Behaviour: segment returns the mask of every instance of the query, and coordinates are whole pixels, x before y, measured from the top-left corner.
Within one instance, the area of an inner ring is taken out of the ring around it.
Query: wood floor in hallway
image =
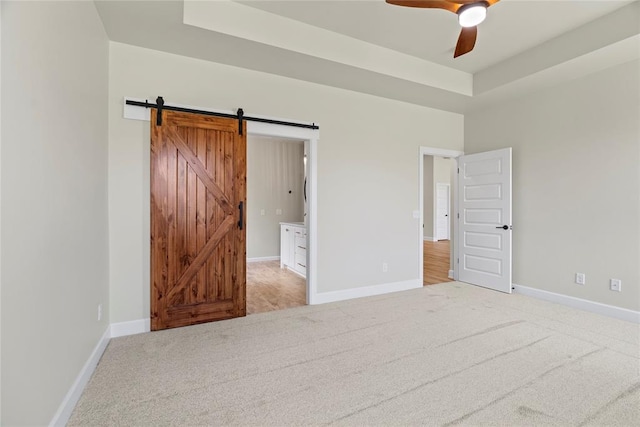
[[[423,285],[429,285],[453,281],[448,277],[450,266],[450,241],[448,240],[434,242],[430,241],[424,241],[423,268],[424,270]]]
[[[286,269],[280,269],[280,261],[247,262],[247,314],[253,314],[306,305],[306,282],[304,278]]]
[[[306,282],[304,278],[286,269],[281,269],[278,261],[265,261],[247,263],[247,314],[259,313],[306,305]],[[429,285],[451,281],[448,276],[450,262],[450,241],[444,241],[432,242],[424,241],[424,257],[423,261],[424,275],[423,285]]]

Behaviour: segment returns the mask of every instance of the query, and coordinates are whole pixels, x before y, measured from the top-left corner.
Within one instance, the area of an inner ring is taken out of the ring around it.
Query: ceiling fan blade
[[[451,2],[444,0],[386,0],[387,3],[394,5],[409,7],[422,8],[427,8],[442,9],[450,11],[456,13],[462,5]]]
[[[488,3],[488,7],[498,2],[500,0],[446,0],[447,2],[462,5],[468,4],[479,3],[483,1],[487,3]]]
[[[468,27],[466,28],[462,28],[456,47],[454,55],[454,59],[469,52],[472,51],[475,45],[477,37],[477,27]]]

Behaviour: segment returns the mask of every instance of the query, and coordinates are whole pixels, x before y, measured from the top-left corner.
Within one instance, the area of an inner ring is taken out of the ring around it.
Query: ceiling
[[[243,4],[391,49],[469,73],[474,73],[484,69],[616,10],[633,1],[624,1],[502,0],[490,8],[486,20],[479,27],[479,37],[475,49],[472,53],[453,59],[453,53],[460,30],[456,15],[448,11],[412,8],[390,5],[381,0],[351,0],[345,1],[327,0],[261,1],[239,1]]]
[[[459,30],[455,14],[442,10],[429,10],[392,6],[380,0],[197,1],[94,1],[110,40],[366,93],[460,113],[531,91],[640,57],[640,1],[554,0],[503,0],[489,8],[487,20],[480,25],[477,47],[468,54],[453,60],[453,51]]]

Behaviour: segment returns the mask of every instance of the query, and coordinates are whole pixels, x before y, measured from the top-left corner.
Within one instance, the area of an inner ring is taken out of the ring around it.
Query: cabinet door
[[[281,225],[281,232],[280,245],[281,243],[280,252],[280,267],[283,268],[286,266],[291,264],[291,258],[290,254],[291,240],[293,233],[290,226],[285,225]]]
[[[294,247],[293,264],[294,262],[293,269],[302,275],[306,276],[306,272],[307,238],[306,228],[296,228],[294,235],[294,240],[293,245]]]
[[[296,227],[288,227],[289,230],[287,238],[288,238],[288,261],[287,266],[293,268],[295,264],[295,245]]]

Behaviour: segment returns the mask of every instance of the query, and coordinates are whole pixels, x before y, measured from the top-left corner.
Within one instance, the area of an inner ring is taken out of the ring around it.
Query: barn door
[[[239,135],[238,120],[163,110],[161,126],[156,123],[156,111],[152,109],[151,124],[151,329],[155,330],[183,326],[246,315],[245,234],[243,211],[246,200],[246,130]]]

